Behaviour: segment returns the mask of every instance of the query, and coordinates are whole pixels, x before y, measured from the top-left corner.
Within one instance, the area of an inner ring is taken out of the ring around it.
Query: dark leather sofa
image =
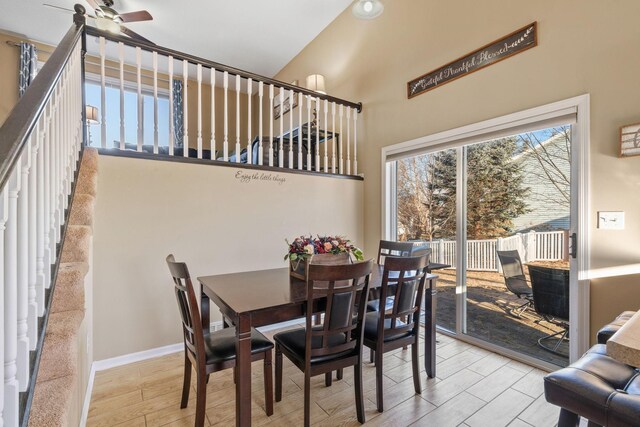
[[[544,379],[545,398],[548,402],[561,407],[558,427],[577,426],[581,416],[589,420],[589,426],[629,427],[640,426],[640,369],[623,364],[608,356],[606,350],[606,342],[635,312],[625,312],[610,324],[601,329],[598,335],[599,344],[595,345],[581,358],[569,366],[549,374]]]

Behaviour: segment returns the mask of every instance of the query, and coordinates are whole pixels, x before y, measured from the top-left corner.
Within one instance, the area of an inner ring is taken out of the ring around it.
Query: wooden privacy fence
[[[527,233],[520,233],[504,238],[480,240],[467,240],[467,269],[482,271],[501,271],[501,267],[497,257],[497,250],[518,250],[522,262],[568,260],[568,231],[539,232],[531,231]],[[435,262],[449,264],[454,268],[457,268],[456,257],[456,242],[449,240],[437,240],[426,243],[432,249],[431,260]]]

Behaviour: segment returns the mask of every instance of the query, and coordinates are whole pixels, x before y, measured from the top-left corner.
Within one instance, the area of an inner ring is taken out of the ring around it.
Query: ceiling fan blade
[[[150,44],[154,45],[156,44],[147,39],[143,37],[137,33],[122,25],[120,27],[121,33],[125,34],[133,39],[144,42]]]
[[[98,9],[99,8],[99,4],[95,1],[97,0],[86,0],[89,5],[91,6],[92,10]]]
[[[43,6],[45,6],[61,10],[67,12],[75,13],[74,10],[51,4],[45,3],[43,3]]]
[[[145,10],[141,10],[139,11],[127,13],[119,14],[119,16],[123,22],[128,23],[133,22],[148,21],[154,19],[149,12]]]
[[[67,12],[74,13],[76,12],[73,10],[58,6],[46,3],[43,3],[43,6],[45,6],[59,10],[63,12]],[[85,16],[91,18],[95,19],[96,17],[87,13],[86,12]]]

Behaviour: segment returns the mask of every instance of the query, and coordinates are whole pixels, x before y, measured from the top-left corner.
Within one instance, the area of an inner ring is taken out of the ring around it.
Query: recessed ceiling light
[[[357,0],[354,4],[352,8],[352,12],[354,16],[360,19],[373,19],[377,17],[383,13],[384,7],[380,0]]]

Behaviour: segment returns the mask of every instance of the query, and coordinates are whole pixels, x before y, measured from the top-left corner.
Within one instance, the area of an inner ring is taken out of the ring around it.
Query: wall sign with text
[[[537,22],[532,23],[504,37],[486,45],[464,56],[419,77],[407,83],[407,90],[408,98],[411,98],[445,84],[514,55],[529,49],[537,45]]]

